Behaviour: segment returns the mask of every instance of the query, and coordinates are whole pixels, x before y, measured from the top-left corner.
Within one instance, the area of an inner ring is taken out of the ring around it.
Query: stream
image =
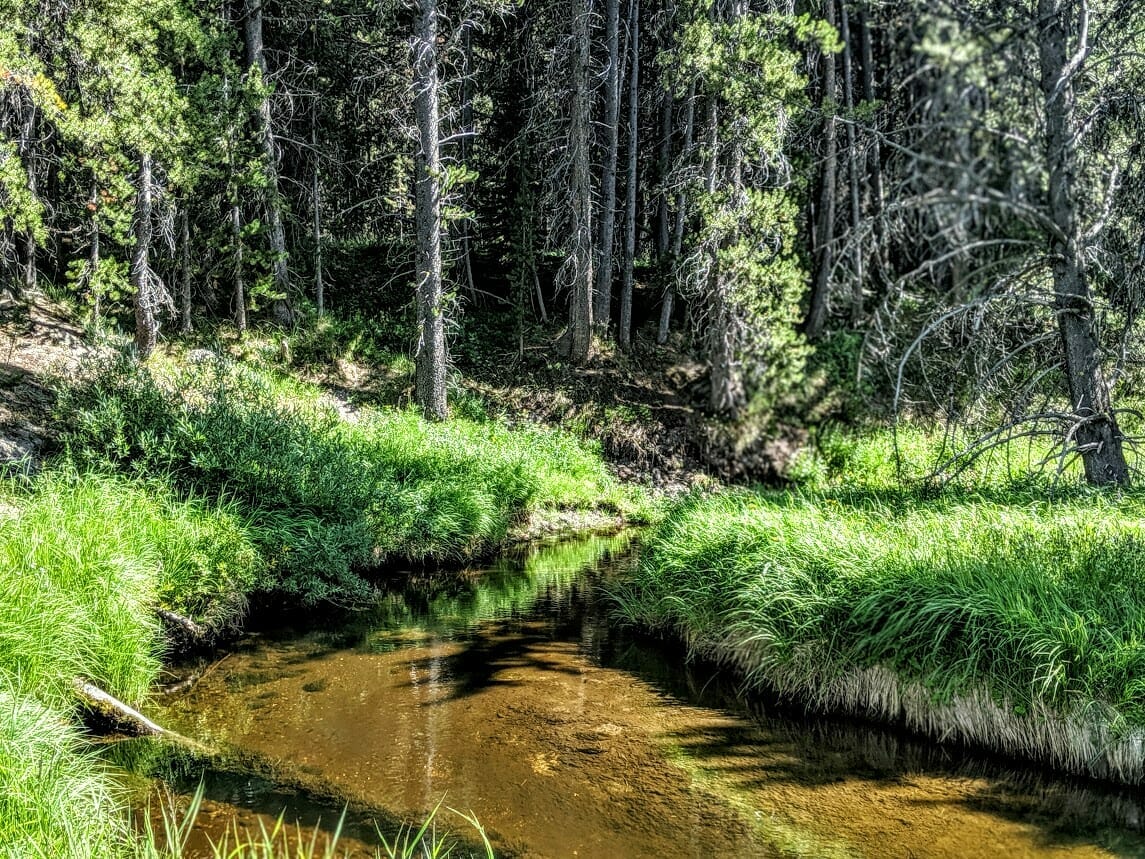
[[[347,808],[339,849],[351,856],[372,856],[380,843],[374,827],[422,820],[444,799],[437,823],[457,833],[463,849],[477,846],[472,826],[447,808],[473,813],[485,828],[499,857],[706,857],[847,856],[890,857],[1145,856],[1145,797],[1139,792],[1075,781],[863,725],[804,716],[797,710],[739,696],[735,678],[711,665],[689,662],[679,648],[611,627],[601,583],[632,559],[631,534],[537,546],[507,555],[486,569],[441,579],[410,573],[370,612],[251,633],[186,692],[163,699],[151,715],[169,727],[220,751],[203,778],[205,798],[188,855],[201,855],[228,830],[272,826],[279,813],[306,839],[326,837]],[[194,790],[190,774],[176,790]]]

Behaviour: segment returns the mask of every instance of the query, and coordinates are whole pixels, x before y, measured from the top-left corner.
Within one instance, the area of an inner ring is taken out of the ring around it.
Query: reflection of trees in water
[[[386,594],[369,615],[369,645],[384,648],[391,646],[396,635],[408,636],[412,632],[443,634],[463,632],[484,621],[528,614],[539,601],[544,601],[548,612],[561,613],[581,591],[576,586],[587,572],[622,555],[634,542],[631,531],[608,537],[591,537],[531,547],[521,552],[507,553],[487,569],[408,580],[402,588]]]

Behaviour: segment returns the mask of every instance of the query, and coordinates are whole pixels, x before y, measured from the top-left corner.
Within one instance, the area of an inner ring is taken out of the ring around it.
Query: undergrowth
[[[847,671],[880,665],[923,685],[937,702],[983,687],[1019,714],[1038,701],[1060,712],[1076,712],[1094,703],[1113,708],[1131,725],[1145,726],[1145,505],[1139,497],[1079,493],[1069,500],[1047,501],[1035,492],[1013,492],[1003,501],[963,495],[928,500],[907,494],[889,498],[858,492],[787,494],[742,491],[686,500],[655,531],[635,576],[616,592],[624,616],[633,622],[679,631],[700,647],[735,641],[751,644],[758,658],[749,671],[755,681],[789,688],[824,686]]]
[[[273,375],[221,359],[169,371],[163,379],[125,358],[102,364],[87,379],[63,387],[58,408],[66,427],[63,439],[68,458],[80,468],[161,478],[180,494],[224,501],[242,512],[246,531],[267,560],[258,588],[307,603],[322,601],[361,602],[372,594],[358,572],[392,558],[451,562],[488,553],[502,542],[511,526],[536,508],[592,508],[641,514],[643,501],[610,478],[596,450],[563,432],[539,427],[508,428],[498,423],[458,420],[433,425],[406,411],[362,411],[349,421],[316,389],[295,383],[286,388]]]

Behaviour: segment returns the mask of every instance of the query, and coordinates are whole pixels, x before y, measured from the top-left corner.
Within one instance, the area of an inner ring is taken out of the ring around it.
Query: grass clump
[[[596,452],[565,434],[539,428],[511,429],[496,423],[459,420],[434,425],[404,411],[365,411],[348,420],[316,389],[294,383],[288,392],[267,373],[219,359],[172,371],[169,379],[159,380],[146,368],[123,359],[100,366],[85,382],[65,388],[59,410],[68,427],[64,437],[68,457],[82,467],[149,476],[162,475],[180,494],[227,500],[243,511],[246,530],[268,560],[259,588],[310,603],[326,600],[354,603],[372,594],[357,572],[390,557],[437,561],[464,559],[490,551],[503,541],[510,526],[533,510],[546,507],[633,507],[631,500],[610,477]]]
[[[230,511],[194,501],[180,501],[161,487],[109,476],[83,475],[62,468],[41,473],[31,488],[0,482],[0,675],[6,679],[0,686],[0,857],[125,857],[135,848],[126,827],[123,800],[99,765],[82,748],[78,734],[70,725],[73,709],[72,682],[84,677],[121,700],[139,705],[158,673],[162,644],[156,612],[160,606],[191,616],[212,630],[238,621],[244,595],[257,575],[261,562],[240,521]]]
[[[1011,738],[991,734],[1005,718],[1032,714],[1090,725],[1089,740],[1099,746],[1145,728],[1145,507],[1136,497],[1090,496],[1055,502],[1023,498],[1024,503],[1001,503],[960,496],[928,501],[905,496],[882,502],[867,494],[775,494],[736,492],[686,500],[656,529],[635,575],[616,594],[624,618],[682,634],[698,649],[736,661],[753,682],[818,705],[859,711],[1021,754],[1046,751],[1027,747],[1022,723]],[[1062,752],[1071,768],[1118,777],[1100,760],[1087,770],[1077,754]],[[990,727],[963,706],[971,699],[995,710]],[[1138,753],[1132,778],[1145,779],[1145,764]]]
[[[0,686],[0,858],[19,859],[30,857],[73,857],[77,859],[99,859],[124,856],[128,841],[127,827],[117,797],[91,754],[83,751],[76,731],[68,725],[63,711],[48,707],[6,683]]]

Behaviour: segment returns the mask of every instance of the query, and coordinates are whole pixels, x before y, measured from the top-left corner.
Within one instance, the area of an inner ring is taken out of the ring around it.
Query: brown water
[[[356,855],[371,855],[377,841],[368,820],[420,819],[444,797],[446,806],[475,812],[501,855],[540,857],[667,857],[836,856],[905,857],[1032,856],[1145,856],[1145,801],[1136,793],[1086,785],[912,741],[895,733],[776,712],[770,705],[740,703],[732,680],[710,666],[689,665],[677,650],[610,631],[598,581],[609,573],[605,553],[624,548],[621,543],[594,539],[535,550],[443,587],[412,579],[371,614],[329,629],[299,628],[255,635],[158,714],[172,728],[212,745],[230,748],[247,763],[211,775],[199,837],[215,836],[237,815],[241,826],[255,826],[281,811],[313,828],[322,813],[327,830],[347,802],[352,812],[341,846]],[[467,824],[443,811],[445,825],[464,831]]]

